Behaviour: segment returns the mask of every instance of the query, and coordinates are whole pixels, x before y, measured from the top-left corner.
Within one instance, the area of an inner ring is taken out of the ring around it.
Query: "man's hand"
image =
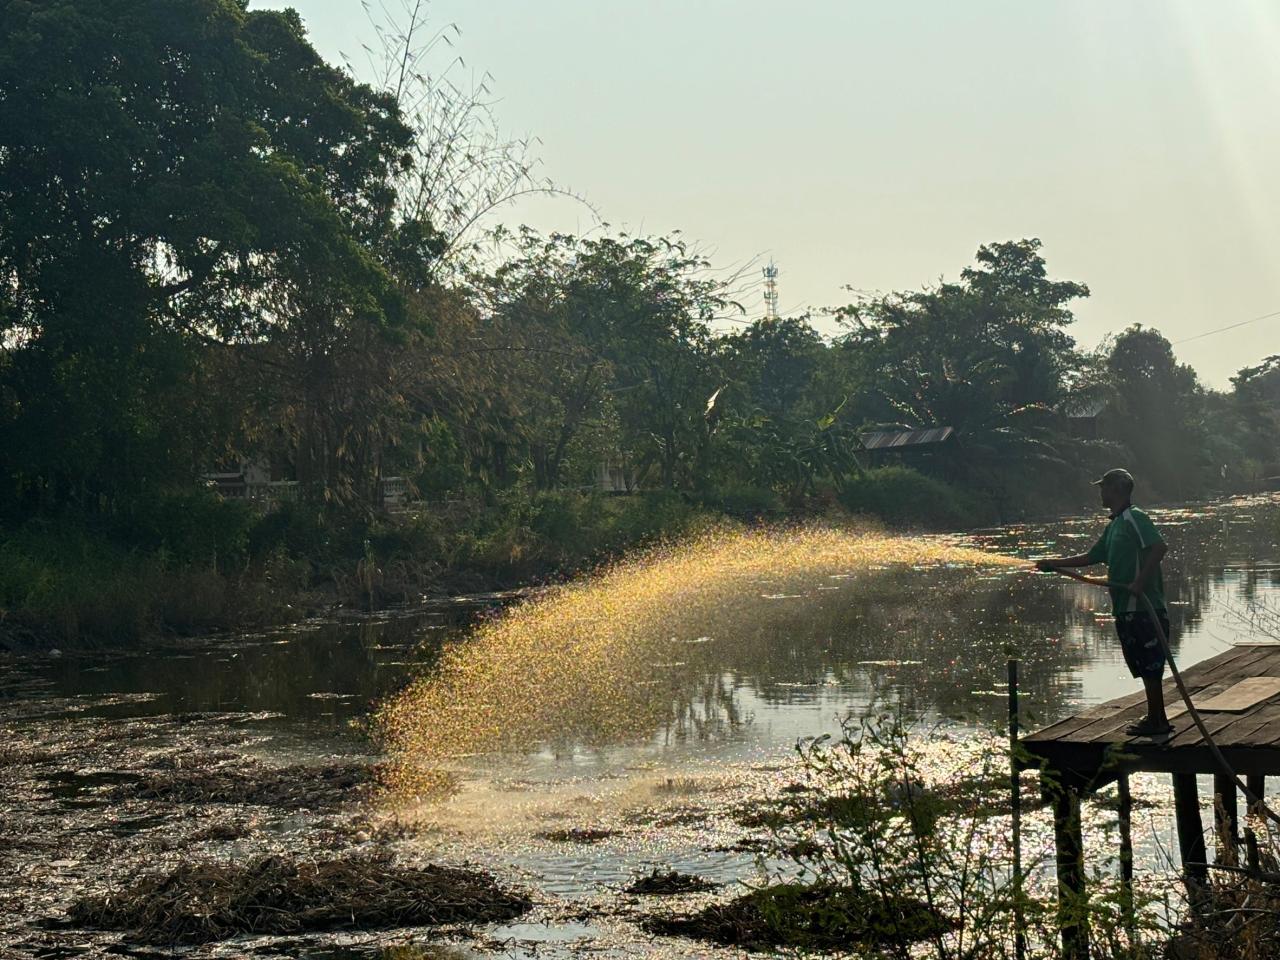
[[[1145,588],[1145,584],[1141,577],[1131,582],[1127,587],[1128,591],[1136,596],[1140,597],[1143,595]]]
[[[1035,561],[1035,565],[1037,569],[1043,572],[1048,572],[1057,569],[1057,561],[1053,558],[1043,558]]]

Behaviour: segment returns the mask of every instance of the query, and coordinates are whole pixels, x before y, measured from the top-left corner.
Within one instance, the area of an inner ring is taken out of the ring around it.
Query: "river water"
[[[717,955],[717,949],[650,937],[633,921],[652,905],[618,891],[639,873],[672,867],[723,884],[720,896],[757,872],[756,849],[736,814],[792,777],[797,739],[839,731],[839,718],[877,703],[903,709],[942,745],[1004,730],[1006,659],[1019,659],[1024,722],[1034,727],[1137,688],[1123,666],[1102,590],[1020,569],[941,565],[880,570],[875,590],[849,588],[840,574],[779,593],[765,579],[731,606],[681,617],[682,632],[651,666],[664,706],[610,742],[573,726],[500,755],[479,753],[455,763],[449,795],[422,805],[392,838],[398,849],[429,860],[474,863],[533,893],[538,906],[525,922],[432,940],[424,931],[363,932],[281,940],[265,938],[194,948],[192,956],[409,957],[515,955]],[[5,780],[0,954],[18,956],[110,955],[130,950],[117,936],[65,929],[57,920],[75,896],[129,879],[143,867],[197,857],[242,858],[264,850],[330,849],[358,846],[379,840],[376,816],[356,830],[340,813],[284,812],[224,797],[207,805],[120,791],[183,752],[199,764],[280,766],[363,762],[378,754],[367,733],[371,711],[415,677],[429,675],[444,649],[470,641],[476,620],[502,616],[497,604],[479,602],[311,624],[252,635],[160,642],[135,650],[0,661],[0,723],[13,749],[0,755]],[[1150,511],[1171,546],[1165,570],[1175,653],[1185,667],[1237,642],[1280,634],[1280,498],[1265,496]],[[1023,557],[1082,552],[1098,536],[1105,518],[1095,516],[980,531],[937,541]],[[1147,868],[1156,872],[1170,843],[1168,822],[1153,811],[1138,842]],[[1153,779],[1136,787],[1158,801],[1164,787]],[[221,838],[207,828],[231,819],[239,828]]]

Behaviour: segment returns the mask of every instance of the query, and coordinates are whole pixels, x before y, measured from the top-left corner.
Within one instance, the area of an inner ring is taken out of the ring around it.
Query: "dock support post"
[[[1009,731],[1011,805],[1011,819],[1013,870],[1013,902],[1015,950],[1015,960],[1025,960],[1026,952],[1023,907],[1023,882],[1021,848],[1021,790],[1018,748],[1019,721],[1018,686],[1018,661],[1010,658],[1007,663]]]
[[[1230,865],[1238,863],[1237,846],[1239,842],[1237,788],[1234,778],[1223,773],[1216,773],[1214,777],[1214,802],[1215,832],[1217,836],[1217,860]]]
[[[1246,848],[1247,862],[1248,868],[1255,871],[1260,870],[1260,860],[1257,834],[1247,819],[1244,833]],[[1256,774],[1247,775],[1246,783],[1249,793],[1260,801],[1265,800],[1265,776]],[[1261,812],[1255,803],[1250,802],[1247,808],[1247,813],[1252,817],[1260,816]]]
[[[1136,943],[1136,920],[1134,906],[1133,875],[1133,852],[1131,827],[1132,803],[1129,780],[1127,772],[1121,772],[1117,779],[1118,795],[1118,817],[1120,852],[1120,902],[1123,921],[1131,943]]]
[[[1172,777],[1174,794],[1176,823],[1180,853],[1184,867],[1184,875],[1190,885],[1194,885],[1196,895],[1207,881],[1207,862],[1202,822],[1199,807],[1196,775],[1191,773],[1173,773]]]
[[[1058,893],[1058,923],[1061,935],[1064,960],[1087,960],[1089,953],[1089,936],[1083,855],[1080,794],[1077,788],[1061,783],[1054,792],[1053,797]]]

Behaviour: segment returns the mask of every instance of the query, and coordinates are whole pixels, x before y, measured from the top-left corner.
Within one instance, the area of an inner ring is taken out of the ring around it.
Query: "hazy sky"
[[[777,260],[783,312],[846,303],[845,285],[871,291],[910,289],[959,274],[981,242],[1039,236],[1052,276],[1087,282],[1093,296],[1078,305],[1074,334],[1086,348],[1134,322],[1157,327],[1175,342],[1280,309],[1280,7],[1267,0],[1093,0],[1080,2],[968,0],[793,0],[788,4],[733,0],[438,0],[430,7],[436,24],[456,23],[467,70],[492,73],[499,117],[512,134],[540,136],[544,173],[587,196],[613,226],[656,234],[679,228],[726,266],[761,256]],[[1175,346],[1211,386],[1225,386],[1232,372],[1280,349],[1280,316]],[[255,0],[254,6],[295,6],[319,50],[333,61],[346,51],[359,72],[374,34],[358,0]],[[502,215],[546,229],[587,229],[591,216],[568,201],[542,201]],[[750,316],[763,312],[757,282],[746,298]]]

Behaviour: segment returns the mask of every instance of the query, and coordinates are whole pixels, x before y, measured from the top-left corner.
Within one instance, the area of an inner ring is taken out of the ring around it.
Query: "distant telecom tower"
[[[777,266],[771,260],[768,266],[764,267],[762,271],[765,281],[764,299],[765,303],[765,319],[778,319],[778,297],[779,299],[777,280],[779,273]]]

